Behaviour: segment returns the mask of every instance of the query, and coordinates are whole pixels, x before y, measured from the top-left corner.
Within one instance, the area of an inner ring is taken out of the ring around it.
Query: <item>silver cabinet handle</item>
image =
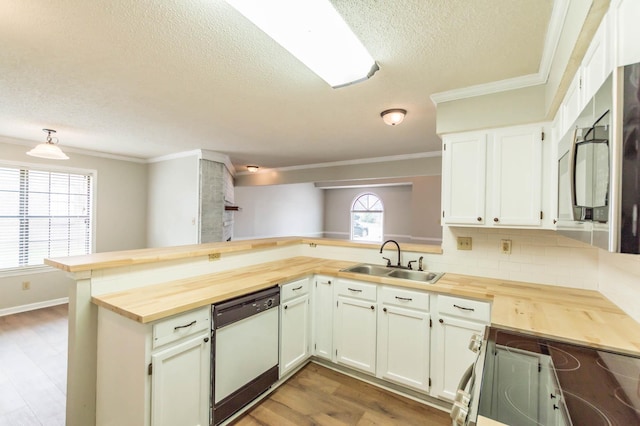
[[[412,301],[412,298],[408,298],[396,296],[394,297],[398,300],[405,301]]]
[[[361,292],[364,290],[358,289],[348,288],[349,291],[356,292]]]
[[[461,306],[454,304],[453,306],[459,309],[467,311],[472,311],[472,312],[476,310],[473,308],[469,308]]]
[[[193,325],[198,321],[194,320],[191,323],[184,325],[174,327],[174,331],[176,331],[183,328],[187,328]]]

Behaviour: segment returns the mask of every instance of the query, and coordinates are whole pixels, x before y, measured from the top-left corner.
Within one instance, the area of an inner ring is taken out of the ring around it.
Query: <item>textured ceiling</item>
[[[236,166],[255,163],[267,168],[435,151],[441,148],[435,132],[435,108],[428,97],[434,93],[538,72],[553,0],[332,0],[335,6],[381,67],[369,81],[334,90],[221,0],[3,0],[0,4],[0,132],[2,136],[40,142],[44,140],[43,127],[56,129],[62,146],[146,158],[201,148],[228,154]],[[382,110],[400,107],[409,110],[404,124],[395,127],[385,126],[378,115]]]

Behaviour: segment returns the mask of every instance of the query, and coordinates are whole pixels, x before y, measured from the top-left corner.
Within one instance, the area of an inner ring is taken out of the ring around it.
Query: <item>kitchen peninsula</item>
[[[68,424],[93,424],[95,420],[95,380],[98,306],[138,323],[148,323],[257,290],[315,274],[426,291],[432,294],[457,296],[491,303],[491,325],[632,354],[640,354],[640,325],[597,291],[539,285],[447,273],[435,284],[427,285],[399,279],[341,272],[343,268],[362,262],[381,263],[377,245],[353,243],[344,241],[290,237],[127,251],[47,260],[46,264],[68,272],[75,281],[70,291],[69,336],[69,362],[67,414]],[[440,247],[403,244],[403,263],[423,255],[427,266],[442,253]]]

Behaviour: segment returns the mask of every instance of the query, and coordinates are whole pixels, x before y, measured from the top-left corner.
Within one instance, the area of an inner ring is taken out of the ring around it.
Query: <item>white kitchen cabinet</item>
[[[210,336],[211,325],[210,307],[206,306],[152,323],[140,323],[103,308],[98,309],[96,389],[96,425],[141,425],[145,426],[168,425],[204,426],[209,424],[210,368],[211,345]]]
[[[336,279],[332,277],[322,276],[315,276],[313,288],[313,313],[312,317],[313,337],[313,354],[318,357],[333,361],[334,352],[333,347],[333,337],[334,303],[333,290]]]
[[[376,374],[376,339],[377,335],[376,300],[376,285],[356,281],[340,279],[336,289],[336,311],[334,327],[334,342],[337,363],[371,374]]]
[[[429,294],[390,286],[379,287],[378,332],[377,357],[377,377],[384,379],[424,392],[429,392],[430,334]]]
[[[175,425],[196,426],[209,426],[210,362],[210,332],[206,331],[194,337],[155,352],[151,356],[152,373],[151,380],[151,426],[171,426]]]
[[[640,3],[636,0],[613,0],[611,3],[611,8],[615,22],[616,56],[616,66],[623,66],[635,63],[640,61],[640,43],[636,42],[640,39],[640,25],[638,25],[638,20],[640,16]]]
[[[281,293],[280,316],[280,344],[279,377],[281,378],[308,359],[310,355],[311,317],[309,290],[309,279],[303,279],[282,286]]]
[[[537,227],[541,225],[542,207],[542,143],[543,125],[529,125],[444,136],[442,198],[443,196],[443,224],[450,225],[500,227]]]
[[[542,179],[542,128],[538,126],[525,126],[500,129],[493,132],[492,199],[492,215],[491,220],[495,225],[512,226],[537,226],[541,225]]]
[[[487,134],[483,132],[471,132],[462,134],[444,135],[443,140],[443,188],[442,192],[443,212],[443,223],[448,224],[468,224],[482,225],[485,221],[485,206],[486,190],[485,186],[486,172],[486,156]]]
[[[476,353],[472,352],[468,347],[471,338],[474,334],[483,335],[485,327],[490,321],[490,306],[488,302],[445,296],[437,296],[437,321],[434,321],[434,329],[435,338],[433,354],[431,395],[449,400],[454,400],[460,379],[465,371],[476,360]]]

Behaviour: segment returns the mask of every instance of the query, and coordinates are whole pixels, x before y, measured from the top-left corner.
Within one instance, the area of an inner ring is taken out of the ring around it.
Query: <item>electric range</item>
[[[625,426],[640,425],[640,356],[624,354],[490,327],[487,331],[484,363],[478,409],[478,415],[492,419],[511,426],[546,425],[600,426]]]

